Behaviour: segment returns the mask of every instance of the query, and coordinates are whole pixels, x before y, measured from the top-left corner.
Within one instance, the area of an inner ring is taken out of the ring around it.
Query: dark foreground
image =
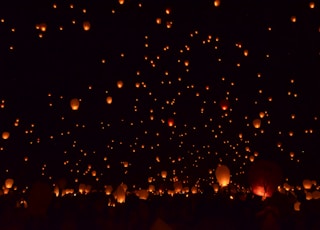
[[[67,196],[60,198],[53,198],[48,207],[41,210],[41,205],[32,209],[23,207],[22,202],[9,195],[0,197],[0,229],[91,229],[153,229],[157,230],[176,229],[248,229],[320,229],[320,200],[301,201],[300,211],[294,211],[292,202],[288,196],[278,193],[264,201],[259,197],[248,196],[244,199],[231,199],[227,196],[215,195],[217,196],[194,195],[187,198],[183,195],[167,196],[157,196],[151,197],[147,200],[140,200],[137,196],[129,195],[123,204],[114,203],[112,197],[97,193],[87,195]]]

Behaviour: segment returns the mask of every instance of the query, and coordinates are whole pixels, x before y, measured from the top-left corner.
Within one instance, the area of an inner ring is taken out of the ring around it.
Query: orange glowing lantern
[[[264,198],[269,197],[271,197],[278,186],[281,182],[282,178],[282,174],[281,169],[276,163],[269,161],[263,160],[259,160],[254,163],[249,170],[248,175],[249,182],[251,186],[253,194],[260,196]]]
[[[123,87],[123,81],[119,80],[118,82],[117,80],[117,86],[119,89]]]
[[[10,189],[12,188],[14,181],[13,179],[9,178],[7,180],[6,178],[5,184],[5,188]]]
[[[164,180],[167,176],[167,171],[162,171],[161,174],[161,176]]]
[[[83,27],[84,31],[89,31],[91,27],[91,25],[89,21],[84,21],[83,23]]]
[[[72,100],[71,98],[70,105],[72,110],[78,110],[79,108],[80,103],[78,99],[77,98],[73,98]]]
[[[2,138],[5,140],[9,138],[10,137],[10,133],[6,131],[2,133]]]
[[[306,179],[304,180],[303,181],[303,185],[304,189],[309,190],[307,189],[311,189],[312,185],[313,184],[311,180],[307,179]]]
[[[221,187],[224,187],[228,185],[230,180],[230,171],[228,167],[224,165],[219,165],[216,170],[215,173],[216,178],[218,182]]]
[[[253,120],[253,124],[254,128],[258,128],[256,129],[260,128],[261,124],[261,120],[258,118]]]
[[[228,100],[224,99],[220,101],[220,105],[221,109],[225,111],[226,110],[229,108],[230,104]]]
[[[106,99],[107,104],[112,104],[112,97],[110,96],[109,95]]]
[[[110,185],[106,185],[105,187],[105,191],[106,195],[110,195],[112,193],[113,187]]]
[[[174,119],[173,118],[169,118],[168,121],[168,126],[170,127],[174,126]]]

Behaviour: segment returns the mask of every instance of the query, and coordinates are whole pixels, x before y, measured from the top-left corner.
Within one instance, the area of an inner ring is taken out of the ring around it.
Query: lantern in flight
[[[6,178],[5,184],[5,188],[10,189],[12,188],[14,181],[13,179],[9,178],[7,180]]]
[[[84,31],[89,31],[91,27],[91,25],[89,21],[84,21],[83,23],[83,27]]]
[[[224,99],[220,101],[220,105],[221,109],[225,111],[226,110],[229,108],[230,104],[228,100]]]
[[[256,195],[260,196],[264,198],[272,196],[274,192],[281,182],[282,178],[282,174],[281,169],[276,163],[270,161],[264,160],[259,160],[254,163],[251,167],[248,172],[248,179],[252,189],[252,192]]]
[[[230,181],[230,171],[228,167],[224,165],[219,165],[216,170],[215,173],[216,178],[218,182],[221,187],[224,187],[228,185]]]
[[[79,108],[80,103],[78,99],[77,98],[73,98],[72,100],[71,98],[70,105],[72,110],[78,110]]]
[[[107,104],[112,104],[112,97],[110,96],[109,95],[106,99]]]
[[[174,126],[174,119],[173,118],[169,118],[168,121],[168,126],[170,127]]]
[[[10,133],[6,131],[2,133],[2,138],[5,140],[9,138],[10,137]]]
[[[119,89],[123,87],[123,81],[119,80],[118,82],[117,80],[117,86]]]
[[[253,120],[253,124],[254,128],[258,128],[256,129],[260,128],[261,124],[261,120],[258,118]]]

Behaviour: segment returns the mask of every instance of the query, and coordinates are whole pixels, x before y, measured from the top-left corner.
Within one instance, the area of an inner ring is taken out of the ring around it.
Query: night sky
[[[12,177],[20,190],[39,178],[54,182],[64,177],[72,187],[86,182],[98,186],[123,182],[131,186],[148,187],[148,178],[153,176],[155,185],[162,184],[161,171],[168,171],[168,180],[175,178],[189,186],[215,182],[214,171],[219,164],[227,165],[231,172],[232,183],[246,185],[246,172],[249,166],[259,159],[271,160],[279,164],[288,183],[294,185],[301,185],[304,178],[320,181],[319,166],[320,108],[319,104],[320,76],[320,1],[252,1],[179,1],[137,1],[133,0],[115,1],[71,1],[60,1],[32,1],[0,3],[0,133],[9,132],[9,139],[0,138],[0,182]],[[73,98],[79,101],[79,110],[72,110],[70,103]],[[261,125],[256,129],[253,124],[254,119],[260,119]],[[227,108],[222,106],[227,99]]]

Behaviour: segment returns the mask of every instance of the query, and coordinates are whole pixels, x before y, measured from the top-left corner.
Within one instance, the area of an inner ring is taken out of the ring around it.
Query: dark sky
[[[3,105],[0,111],[0,132],[10,132],[8,140],[0,139],[0,180],[11,177],[22,187],[40,177],[54,181],[65,176],[72,185],[77,178],[79,183],[93,183],[99,185],[124,182],[130,185],[146,186],[148,177],[153,177],[157,183],[162,181],[159,173],[166,169],[169,178],[175,177],[191,186],[201,181],[209,183],[215,180],[209,171],[216,168],[219,163],[227,165],[231,171],[233,183],[240,184],[245,182],[247,167],[253,163],[248,160],[256,154],[255,160],[266,159],[279,163],[289,183],[299,184],[306,178],[320,181],[318,153],[320,110],[319,103],[320,77],[320,1],[314,1],[314,6],[308,1],[255,1],[235,1],[221,0],[219,6],[215,6],[213,1],[144,1],[124,0],[124,4],[114,1],[36,1],[0,3],[0,101]],[[79,110],[73,111],[70,106],[72,98],[80,100]],[[224,112],[220,105],[221,100],[228,100],[229,106]],[[253,128],[253,119],[261,119],[261,128]],[[86,21],[91,25],[87,32],[82,26]],[[105,102],[108,96],[112,96],[112,105]],[[171,118],[175,122],[172,127],[167,123]],[[122,81],[123,87],[117,88],[117,81]],[[259,112],[264,112],[264,118],[259,118]],[[124,168],[124,162],[128,162],[130,166]],[[97,174],[96,178],[92,176],[93,169]],[[40,31],[43,24],[46,31]],[[294,152],[294,157],[290,157],[290,152]]]

